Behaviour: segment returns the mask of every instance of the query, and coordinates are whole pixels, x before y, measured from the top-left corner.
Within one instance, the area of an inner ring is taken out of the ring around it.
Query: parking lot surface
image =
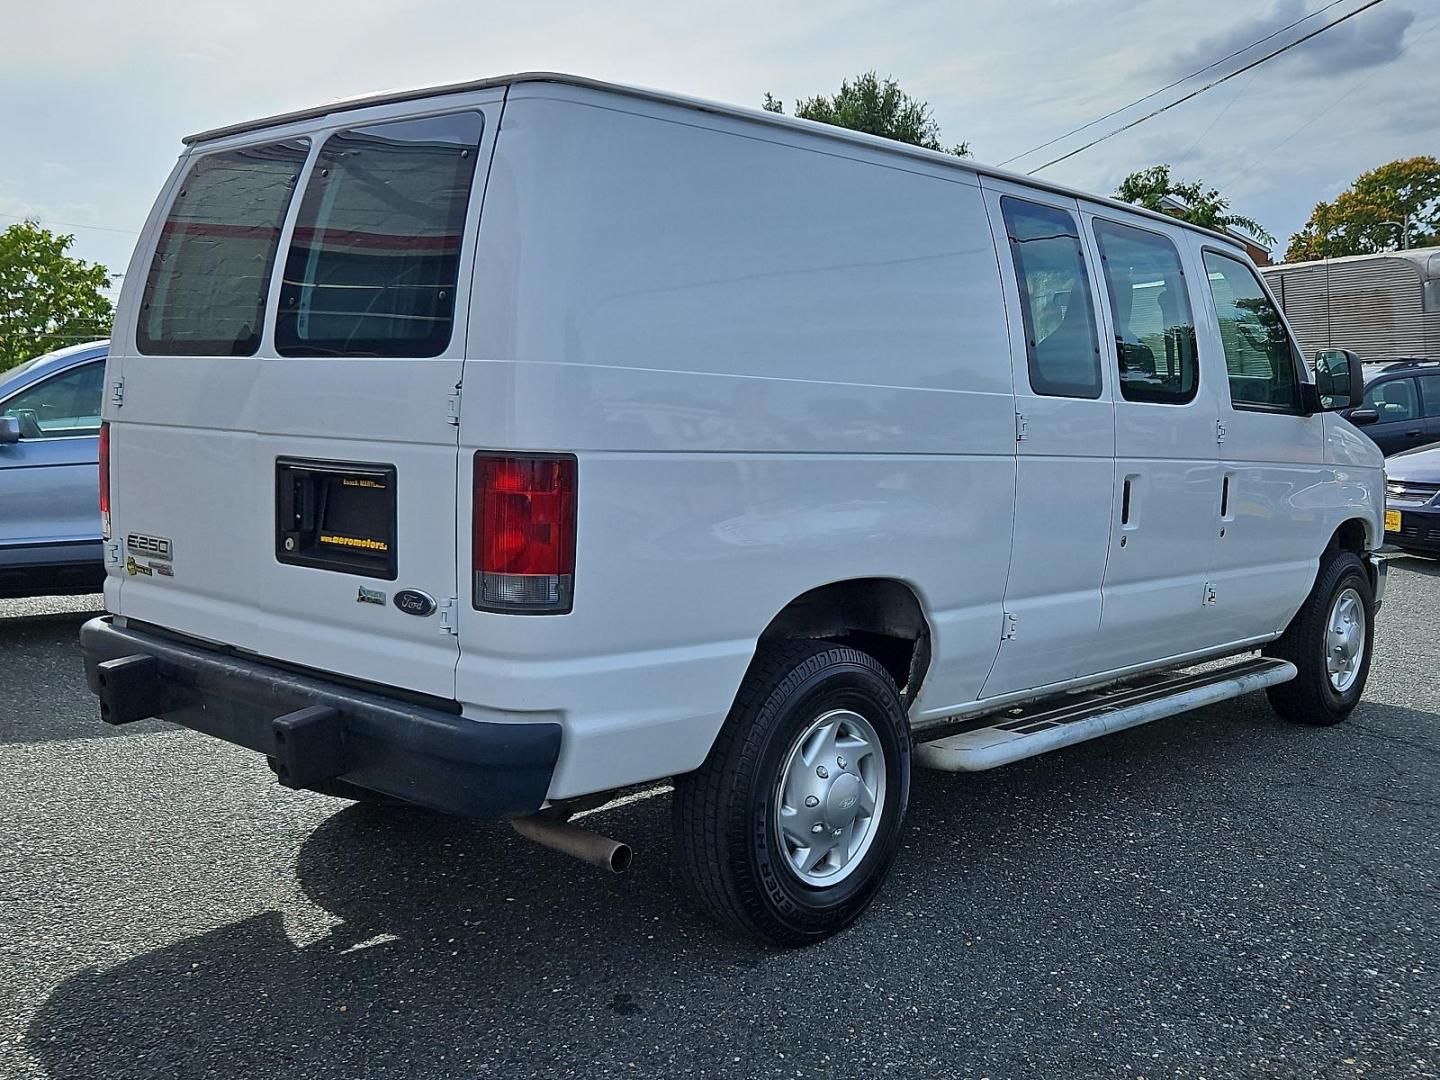
[[[83,679],[74,637],[96,598],[0,603],[0,1076],[72,1078],[767,1077],[1440,1077],[1440,563],[1395,559],[1366,701],[1341,727],[1298,729],[1274,718],[1261,695],[1187,714],[984,775],[916,774],[906,847],[881,897],[856,927],[811,949],[778,952],[733,940],[692,908],[672,866],[668,800],[662,793],[593,815],[587,823],[636,846],[635,870],[615,878],[518,839],[506,829],[281,790],[260,757],[158,722],[105,729]]]

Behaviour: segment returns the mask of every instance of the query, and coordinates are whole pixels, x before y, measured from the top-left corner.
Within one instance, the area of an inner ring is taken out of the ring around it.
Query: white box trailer
[[[1327,348],[1351,348],[1366,362],[1406,359],[1440,359],[1440,246],[1420,249],[1276,265],[1260,269],[1277,298],[1307,357]]]

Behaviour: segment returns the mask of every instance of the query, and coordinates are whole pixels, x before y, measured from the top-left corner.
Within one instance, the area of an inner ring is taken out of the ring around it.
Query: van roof
[[[902,156],[914,157],[1104,205],[1188,229],[1243,250],[1244,244],[1238,237],[1190,223],[1179,218],[1078,189],[882,137],[809,120],[637,86],[608,82],[566,73],[531,71],[430,87],[384,91],[342,99],[316,106],[203,131],[184,137],[183,143],[190,145],[293,122],[314,119],[344,111],[529,82],[555,83],[629,96],[804,132],[860,145]]]

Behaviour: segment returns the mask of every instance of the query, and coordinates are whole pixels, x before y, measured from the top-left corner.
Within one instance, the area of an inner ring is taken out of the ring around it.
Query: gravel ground
[[[680,1076],[1267,1077],[1440,1076],[1440,634],[1440,564],[1396,559],[1367,700],[1345,725],[1329,730],[1292,728],[1273,717],[1261,697],[1224,704],[980,776],[916,775],[906,849],[875,906],[852,930],[807,951],[772,951],[732,940],[693,910],[671,867],[667,798],[643,798],[593,816],[590,824],[636,845],[636,869],[616,879],[519,840],[506,830],[281,790],[257,756],[164,724],[105,730],[83,683],[73,639],[94,599],[0,603],[0,1077],[355,1078]]]

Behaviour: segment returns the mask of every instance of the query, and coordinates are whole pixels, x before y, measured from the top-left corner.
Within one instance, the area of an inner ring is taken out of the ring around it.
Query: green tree
[[[1202,181],[1186,182],[1173,178],[1169,165],[1162,164],[1132,173],[1125,177],[1115,192],[1118,199],[1185,220],[1200,226],[1222,231],[1232,226],[1241,229],[1263,244],[1273,244],[1275,240],[1256,219],[1229,212],[1230,202],[1217,189],[1205,187]],[[1166,196],[1177,202],[1166,202]]]
[[[907,95],[893,78],[880,79],[873,69],[853,79],[843,81],[838,93],[831,97],[820,95],[795,103],[795,116],[888,138],[929,149],[965,156],[970,156],[969,143],[963,142],[947,147],[941,143],[939,123],[933,117],[929,104]],[[762,106],[767,112],[784,113],[783,103],[766,91]]]
[[[67,255],[74,235],[58,235],[29,220],[0,231],[0,372],[33,357],[64,346],[108,336],[113,316],[113,306],[103,291],[111,284],[105,268]]]
[[[1372,253],[1404,246],[1417,247],[1440,244],[1440,160],[1433,156],[1419,156],[1393,161],[1361,174],[1351,186],[1330,202],[1318,202],[1305,226],[1291,238],[1285,254],[1286,262]]]

